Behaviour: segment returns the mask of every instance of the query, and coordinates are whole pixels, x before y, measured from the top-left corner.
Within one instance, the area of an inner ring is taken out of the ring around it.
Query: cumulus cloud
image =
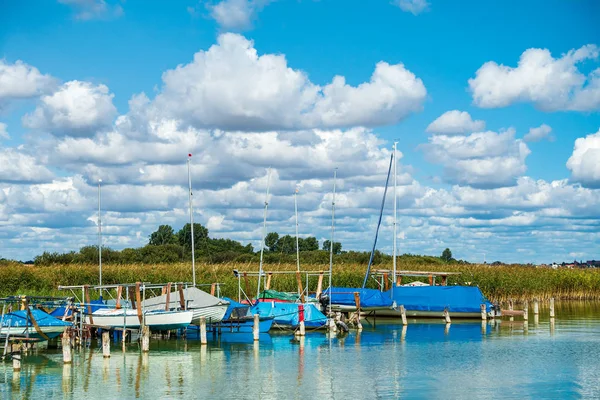
[[[113,94],[109,93],[108,87],[104,85],[94,85],[89,82],[71,81],[65,83],[53,94],[41,97],[39,106],[31,113],[23,117],[23,124],[30,128],[48,131],[57,136],[85,136],[94,135],[96,131],[110,127],[116,113],[116,109],[112,102]]]
[[[586,60],[598,58],[599,51],[596,45],[587,45],[575,50],[571,50],[559,58],[554,58],[548,49],[530,48],[521,55],[517,67],[500,65],[493,61],[486,62],[476,73],[476,77],[469,79],[469,87],[476,105],[486,108],[493,108],[504,107],[517,102],[531,102],[537,108],[544,111],[570,110],[579,111],[592,111],[600,109],[600,67],[586,76],[576,66]]]
[[[53,175],[45,166],[41,165],[34,157],[12,148],[0,148],[0,182],[14,182],[18,183],[37,182],[43,182],[51,179]]]
[[[523,137],[526,142],[537,142],[546,139],[552,141],[554,140],[554,137],[551,135],[552,129],[551,127],[543,123],[540,127],[530,128],[529,132]]]
[[[458,110],[452,110],[446,112],[431,123],[429,125],[426,129],[427,133],[432,133],[448,135],[458,134],[462,135],[474,132],[485,130],[485,121],[481,120],[473,120],[468,112],[462,112]]]
[[[19,60],[12,64],[3,59],[0,59],[0,109],[2,104],[10,100],[31,98],[37,97],[54,89],[56,85],[56,80],[49,75],[41,74],[38,69]]]
[[[115,1],[97,0],[58,0],[58,2],[67,5],[72,6],[76,13],[75,14],[74,19],[85,21],[95,19],[113,19],[122,16],[124,12],[122,6]]]
[[[7,124],[3,123],[0,122],[0,139],[6,139],[6,140],[10,139],[10,137],[7,131]]]
[[[584,138],[578,138],[575,142],[573,153],[568,160],[566,166],[571,172],[571,179],[584,185],[589,187],[600,188],[600,129],[598,132],[588,135]]]
[[[480,187],[495,187],[513,185],[516,177],[523,175],[526,170],[525,160],[531,151],[523,141],[515,138],[515,132],[513,128],[506,131],[498,133],[490,131],[472,134],[468,136],[458,136],[436,135],[429,138],[429,143],[421,146],[429,161],[443,165],[446,180],[451,183],[455,183]]]
[[[328,128],[358,126],[375,126],[396,123],[410,114],[421,110],[427,92],[421,80],[401,64],[391,65],[384,62],[378,63],[370,80],[355,87],[347,85],[343,77],[337,75],[331,83],[322,87],[311,82],[304,72],[288,67],[285,56],[272,54],[259,55],[252,42],[239,35],[229,33],[218,36],[218,43],[208,50],[196,53],[192,62],[163,73],[163,87],[152,106],[171,116],[188,122],[199,128],[217,128],[228,130],[260,131],[278,129]]]
[[[272,0],[223,0],[207,6],[211,15],[221,27],[226,30],[243,30],[251,28],[253,20],[258,12]],[[195,9],[188,7],[190,13],[195,14]]]
[[[413,15],[417,15],[423,12],[428,10],[430,5],[426,0],[395,0],[391,3],[397,6],[403,11],[412,13]]]

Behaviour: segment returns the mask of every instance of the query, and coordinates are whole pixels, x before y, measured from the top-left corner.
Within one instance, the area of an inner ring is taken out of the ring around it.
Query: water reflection
[[[578,309],[572,318],[569,313],[573,308],[556,303],[556,320],[550,320],[542,307],[539,316],[534,315],[532,324],[521,319],[480,322],[453,320],[451,326],[442,320],[425,322],[411,320],[408,326],[378,320],[376,327],[366,324],[361,332],[353,331],[343,335],[314,332],[297,339],[288,334],[267,335],[258,342],[240,336],[224,337],[203,346],[196,340],[151,340],[150,353],[142,353],[132,343],[124,354],[116,343],[111,358],[103,358],[97,342],[90,349],[74,350],[73,365],[63,365],[60,351],[50,349],[42,355],[24,355],[21,373],[13,373],[10,362],[2,363],[0,398],[22,397],[49,398],[164,398],[266,398],[313,397],[317,398],[430,397],[453,397],[488,398],[491,393],[505,393],[510,386],[510,395],[516,397],[600,397],[600,373],[595,362],[600,356],[600,314]]]

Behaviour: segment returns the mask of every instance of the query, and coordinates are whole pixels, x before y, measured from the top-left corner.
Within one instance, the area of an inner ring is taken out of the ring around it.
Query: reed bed
[[[563,300],[600,300],[600,270],[534,268],[526,266],[495,266],[451,263],[447,264],[426,264],[400,261],[398,265],[399,270],[459,272],[459,275],[448,276],[448,284],[477,285],[491,301],[502,302],[511,299],[515,301],[529,300],[535,298],[542,300],[552,297]],[[67,295],[57,290],[58,285],[72,285],[95,284],[98,280],[98,265],[69,264],[45,266],[34,266],[15,263],[0,264],[0,295]],[[142,281],[155,283],[191,281],[191,263],[155,264],[103,265],[103,283],[108,284]],[[214,264],[197,263],[196,268],[196,279],[198,283],[222,282],[221,295],[236,298],[238,293],[238,280],[233,273],[234,268],[241,271],[258,271],[257,263],[245,264],[236,263]],[[333,282],[335,286],[358,287],[362,284],[365,268],[362,264],[334,265]],[[271,288],[283,291],[295,291],[297,287],[295,274],[273,275]],[[267,264],[264,271],[295,271],[295,264]],[[327,275],[328,265],[303,265],[302,270],[323,271]],[[317,276],[309,278],[309,290],[315,291],[317,283]],[[250,292],[256,293],[256,277],[249,279]],[[391,269],[391,265],[376,265],[376,269]],[[378,287],[374,279],[369,279],[369,287]],[[404,284],[416,278],[404,278]],[[305,275],[302,275],[302,284],[306,285]],[[328,286],[327,276],[322,284]]]

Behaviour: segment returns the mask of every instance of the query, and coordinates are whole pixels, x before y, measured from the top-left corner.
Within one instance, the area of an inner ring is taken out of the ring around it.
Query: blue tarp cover
[[[248,309],[250,306],[246,304],[239,303],[230,298],[226,297],[222,297],[222,299],[229,302],[229,305],[225,314],[224,315],[223,320],[226,320],[230,318],[233,311],[239,309]]]
[[[251,313],[256,314],[257,313],[262,316],[274,316],[274,322],[278,324],[295,327],[299,324],[299,318],[298,303],[270,302],[259,302],[251,307]],[[308,328],[316,328],[325,325],[327,321],[327,317],[317,309],[315,305],[310,303],[305,303],[304,306],[305,326]]]
[[[32,326],[31,320],[28,320],[27,310],[20,310],[4,315],[2,322],[2,327],[19,327]],[[39,326],[71,326],[70,322],[63,321],[52,316],[38,309],[32,309],[31,313]]]
[[[481,312],[480,304],[486,304],[487,312],[491,311],[492,304],[486,298],[478,287],[466,286],[416,286],[414,287],[404,286],[393,288],[393,299],[398,306],[403,305],[406,310],[431,311],[443,311],[446,307],[451,312]],[[386,292],[387,297],[391,296],[392,288]]]
[[[392,306],[393,302],[389,295],[384,293],[377,289],[350,288],[336,287],[326,289],[323,293],[324,295],[329,296],[330,291],[332,293],[331,304],[338,305],[355,306],[355,302],[354,293],[357,292],[360,294],[360,302],[361,308],[366,308],[377,307],[388,308]]]
[[[99,300],[93,300],[89,303],[92,305],[90,305],[92,313],[98,310],[98,309],[106,307],[103,300],[101,299],[97,299]],[[57,318],[62,318],[64,315],[65,311],[65,307],[59,307],[55,309],[49,314]],[[71,316],[71,309],[67,314],[67,316]],[[88,311],[86,306],[85,311],[86,314]]]

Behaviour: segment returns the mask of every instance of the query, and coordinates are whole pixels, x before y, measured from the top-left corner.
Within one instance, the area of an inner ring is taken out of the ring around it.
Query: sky
[[[229,238],[260,247],[266,190],[269,185],[267,231],[294,234],[294,194],[297,189],[300,236],[316,236],[321,242],[330,237],[333,175],[337,170],[335,239],[347,250],[371,250],[393,145],[397,141],[397,240],[399,253],[438,255],[448,246],[456,258],[469,261],[543,263],[600,258],[600,31],[597,24],[598,1],[519,1],[359,0],[179,0],[167,2],[134,0],[0,0],[0,257],[29,260],[45,251],[62,252],[97,243],[98,180],[101,184],[103,244],[114,249],[143,246],[159,224],[171,224],[177,231],[189,220],[187,160],[190,153],[194,219],[207,227],[211,237]],[[377,248],[392,252],[394,188],[391,177]]]

